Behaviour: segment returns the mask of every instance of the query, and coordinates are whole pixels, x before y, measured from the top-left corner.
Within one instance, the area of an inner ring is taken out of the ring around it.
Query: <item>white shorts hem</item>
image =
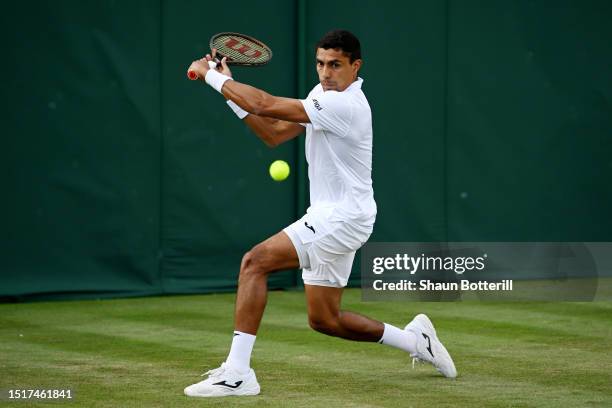
[[[346,284],[343,285],[339,283],[328,281],[330,280],[313,280],[305,278],[303,278],[303,280],[304,284],[314,286],[322,286],[327,287],[342,288],[346,286]]]

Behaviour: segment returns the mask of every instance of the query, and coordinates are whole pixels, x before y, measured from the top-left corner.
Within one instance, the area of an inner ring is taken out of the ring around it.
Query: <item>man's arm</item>
[[[254,87],[233,80],[225,82],[222,88],[223,95],[228,99],[230,99],[243,109],[248,112],[258,116],[268,117],[298,124],[301,123],[309,123],[310,121],[302,104],[298,99],[287,98],[274,96]]]
[[[275,147],[285,142],[294,138],[303,132],[305,128],[299,124],[266,117],[250,114],[243,119],[245,123],[268,147]]]
[[[296,99],[275,97],[254,87],[239,83],[233,80],[224,83],[220,92],[250,114],[245,117],[244,121],[267,146],[274,147],[297,136],[304,131],[304,127],[298,123],[308,123],[309,119],[300,101]],[[195,71],[200,79],[204,80],[209,69],[208,62],[214,58],[215,50],[213,50],[213,56],[207,55],[203,58],[192,63],[189,70]],[[221,60],[221,67],[216,70],[232,79],[232,74],[226,62],[226,57]]]
[[[231,77],[231,73],[226,63],[226,57],[221,60],[222,65],[221,69],[213,70],[218,77],[220,74],[225,75],[225,82],[221,81],[217,90],[221,92],[226,98],[231,100],[243,109],[248,112],[255,115],[272,118],[295,123],[310,123],[309,118],[301,102],[297,99],[278,97],[274,96],[254,87],[234,81]],[[205,58],[194,61],[189,68],[188,72],[192,71],[196,73],[199,79],[205,81],[208,73],[211,69],[208,64],[214,56],[214,49],[213,56],[207,54]],[[223,79],[223,76],[216,79]]]

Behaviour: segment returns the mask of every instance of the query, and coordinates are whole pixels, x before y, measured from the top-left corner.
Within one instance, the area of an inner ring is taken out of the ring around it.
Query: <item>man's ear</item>
[[[357,73],[360,69],[363,63],[364,62],[360,59],[356,59],[352,64],[354,72],[355,73]]]

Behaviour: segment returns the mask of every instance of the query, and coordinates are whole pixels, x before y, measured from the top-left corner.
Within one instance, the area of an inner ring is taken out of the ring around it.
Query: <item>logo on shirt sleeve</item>
[[[314,103],[314,107],[319,111],[321,111],[323,109],[320,105],[317,99],[312,99],[313,103]]]

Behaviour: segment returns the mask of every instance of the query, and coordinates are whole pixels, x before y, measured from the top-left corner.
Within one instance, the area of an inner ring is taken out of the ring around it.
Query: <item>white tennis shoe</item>
[[[419,314],[407,325],[404,330],[409,331],[415,334],[417,338],[416,345],[416,352],[410,354],[413,359],[413,367],[415,361],[422,361],[430,363],[441,373],[445,376],[451,378],[455,378],[457,374],[456,368],[450,355],[442,343],[438,339],[434,326],[428,317],[424,314]]]
[[[224,363],[220,367],[207,372],[201,375],[208,375],[207,379],[187,387],[183,390],[186,396],[195,397],[212,397],[241,396],[256,395],[260,393],[260,388],[254,372],[251,368],[248,373],[244,374],[238,373]]]

